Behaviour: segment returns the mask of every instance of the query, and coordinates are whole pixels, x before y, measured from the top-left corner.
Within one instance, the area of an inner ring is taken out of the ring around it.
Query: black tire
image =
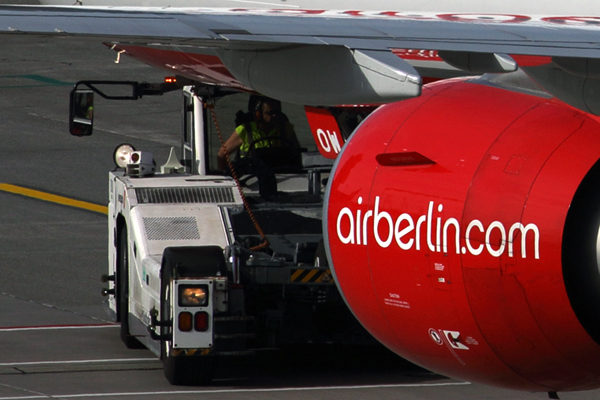
[[[127,229],[124,224],[120,230],[119,239],[119,244],[117,256],[117,310],[120,323],[120,336],[127,348],[134,349],[146,348],[139,340],[130,334],[129,319],[129,279],[128,238]]]
[[[167,379],[172,385],[191,386],[208,385],[214,377],[216,367],[215,362],[215,358],[210,356],[173,356],[172,340],[161,340],[161,358],[163,362],[164,374]],[[162,266],[161,271],[161,308],[160,319],[163,321],[168,320],[173,321],[171,302],[170,283],[172,279],[172,265],[167,264]],[[163,326],[161,329],[161,335],[166,336],[172,335],[172,325],[170,326]]]

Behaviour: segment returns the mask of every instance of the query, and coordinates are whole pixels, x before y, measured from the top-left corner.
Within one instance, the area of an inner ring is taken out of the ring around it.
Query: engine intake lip
[[[600,159],[594,165],[586,175],[579,186],[574,196],[566,218],[562,246],[562,255],[563,275],[565,286],[570,303],[580,323],[591,337],[600,345],[600,184]]]

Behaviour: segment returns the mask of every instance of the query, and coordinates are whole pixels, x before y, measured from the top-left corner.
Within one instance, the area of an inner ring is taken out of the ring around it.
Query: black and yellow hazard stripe
[[[333,283],[333,279],[330,270],[320,269],[312,268],[314,269],[291,269],[291,283]]]

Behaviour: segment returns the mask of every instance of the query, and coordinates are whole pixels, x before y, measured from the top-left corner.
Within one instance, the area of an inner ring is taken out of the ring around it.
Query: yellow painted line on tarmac
[[[2,183],[0,183],[0,191],[8,192],[45,201],[78,208],[100,213],[107,215],[109,207],[72,199],[66,197],[55,195],[40,191],[29,189],[14,185]]]

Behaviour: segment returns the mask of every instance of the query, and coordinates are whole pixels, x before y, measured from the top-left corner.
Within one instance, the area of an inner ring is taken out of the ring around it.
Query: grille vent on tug
[[[138,204],[167,204],[190,203],[233,203],[235,199],[231,187],[184,187],[182,188],[136,188],[135,191]]]
[[[195,217],[144,217],[143,221],[145,232],[147,239],[151,241],[162,240],[195,240],[200,239],[200,235]]]

